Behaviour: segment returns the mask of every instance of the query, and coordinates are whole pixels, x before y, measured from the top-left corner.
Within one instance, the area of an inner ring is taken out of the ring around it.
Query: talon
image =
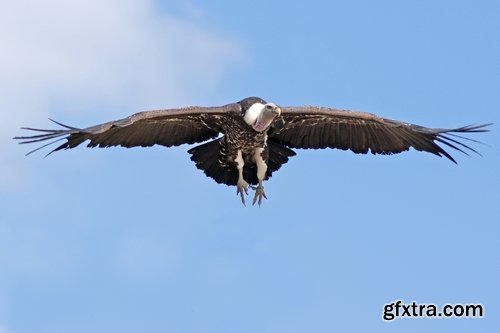
[[[240,195],[242,203],[246,206],[245,202],[245,198],[244,195],[248,195],[248,183],[243,180],[242,181],[238,181],[237,186],[237,195]]]
[[[266,194],[265,196],[264,188],[263,186],[259,184],[257,187],[253,187],[251,188],[255,190],[255,194],[254,196],[252,205],[255,205],[257,202],[260,208],[262,202],[262,198],[268,199],[267,198]]]

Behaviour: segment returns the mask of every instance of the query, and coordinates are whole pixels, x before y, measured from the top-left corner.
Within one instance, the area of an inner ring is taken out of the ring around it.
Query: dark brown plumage
[[[13,139],[20,139],[22,144],[38,142],[57,138],[61,138],[29,152],[30,154],[46,146],[65,138],[68,140],[53,150],[49,154],[59,150],[73,148],[88,140],[87,147],[102,147],[122,146],[127,148],[140,146],[145,147],[152,146],[156,144],[168,147],[201,142],[217,137],[221,127],[217,125],[220,117],[238,110],[238,104],[234,103],[219,107],[193,107],[139,112],[126,118],[101,124],[87,128],[81,129],[65,125],[51,119],[55,123],[67,129],[63,130],[50,130],[31,128],[22,128],[29,130],[45,133],[40,135],[16,137]]]
[[[14,137],[23,144],[54,140],[28,153],[29,154],[55,142],[66,139],[63,143],[50,152],[76,147],[86,141],[88,147],[104,147],[119,146],[128,147],[162,145],[167,147],[204,142],[208,140],[216,139],[190,149],[191,158],[204,173],[219,183],[237,186],[243,202],[243,192],[247,192],[248,183],[257,185],[254,201],[260,202],[264,196],[262,181],[268,178],[294,155],[293,148],[310,149],[335,148],[363,154],[370,152],[374,154],[396,154],[413,148],[447,158],[456,163],[455,159],[439,144],[467,154],[467,151],[478,152],[460,140],[477,141],[457,135],[489,131],[487,125],[471,125],[452,129],[430,128],[383,118],[367,113],[312,106],[290,107],[280,107],[256,97],[250,97],[239,102],[217,107],[192,107],[141,112],[123,119],[81,129],[55,122],[66,129],[50,130],[31,128],[23,129],[39,132],[38,135]]]
[[[458,136],[455,133],[468,133],[485,132],[490,124],[478,125],[471,125],[453,129],[429,128],[379,117],[373,114],[313,106],[305,106],[301,107],[282,107],[282,116],[275,120],[269,134],[272,139],[291,148],[315,149],[324,148],[334,148],[353,151],[355,153],[365,154],[369,152],[376,154],[394,154],[409,150],[412,146],[416,150],[429,152],[439,156],[444,156],[456,163],[453,157],[436,143],[435,141],[466,154],[465,149],[478,153],[477,151],[456,139],[464,139],[477,142],[471,139]]]

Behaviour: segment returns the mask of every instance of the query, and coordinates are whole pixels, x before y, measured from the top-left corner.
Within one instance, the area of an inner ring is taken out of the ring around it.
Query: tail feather
[[[220,153],[221,149],[221,142],[223,138],[219,138],[194,147],[187,152],[191,154],[191,160],[194,161],[198,169],[202,170],[207,176],[213,179],[218,183],[230,186],[236,186],[238,179],[238,172],[236,168],[230,165],[224,165],[219,161],[222,157]],[[278,170],[281,166],[287,162],[290,157],[295,155],[294,151],[276,142],[269,141],[268,146],[269,150],[268,167],[265,180],[271,177],[273,172]],[[243,174],[245,181],[252,185],[258,184],[256,165],[244,165]]]
[[[267,177],[271,177],[272,172],[276,171],[284,164],[288,162],[289,157],[295,156],[296,154],[294,151],[279,143],[269,140],[268,142],[269,152],[268,169],[268,173]]]
[[[197,146],[187,151],[191,154],[191,160],[195,162],[197,168],[203,171],[209,177],[213,179],[219,184],[236,185],[238,178],[238,173],[236,168],[225,167],[219,162],[221,145],[221,138],[213,140]]]

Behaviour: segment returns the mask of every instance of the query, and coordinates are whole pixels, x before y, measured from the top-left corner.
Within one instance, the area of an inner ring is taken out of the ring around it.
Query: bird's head
[[[275,118],[281,115],[281,109],[276,104],[272,103],[268,103],[261,99],[257,99],[250,101],[253,103],[242,103],[243,108],[245,122],[252,127],[255,131],[262,132],[267,130]],[[247,102],[250,98],[243,101]]]

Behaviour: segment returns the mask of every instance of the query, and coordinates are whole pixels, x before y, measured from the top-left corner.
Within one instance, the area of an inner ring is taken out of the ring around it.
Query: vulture
[[[51,141],[31,151],[27,155],[51,144],[63,140],[61,144],[47,154],[60,150],[73,148],[88,141],[87,147],[147,147],[155,145],[170,147],[185,144],[202,143],[188,150],[196,167],[218,183],[236,187],[236,191],[244,205],[249,188],[254,190],[253,204],[261,205],[263,198],[267,198],[262,184],[295,154],[294,149],[316,149],[333,148],[352,151],[357,154],[395,154],[412,149],[445,157],[456,164],[455,160],[444,148],[450,148],[466,154],[470,151],[479,154],[476,150],[465,144],[464,140],[477,141],[458,135],[489,131],[486,127],[492,124],[470,125],[457,128],[429,128],[409,123],[384,118],[369,113],[314,106],[302,106],[282,107],[257,97],[248,97],[238,102],[216,107],[198,106],[140,112],[125,118],[85,128],[72,127],[50,119],[63,128],[53,130],[23,127],[22,129],[34,131],[34,135],[14,137],[23,144]]]

